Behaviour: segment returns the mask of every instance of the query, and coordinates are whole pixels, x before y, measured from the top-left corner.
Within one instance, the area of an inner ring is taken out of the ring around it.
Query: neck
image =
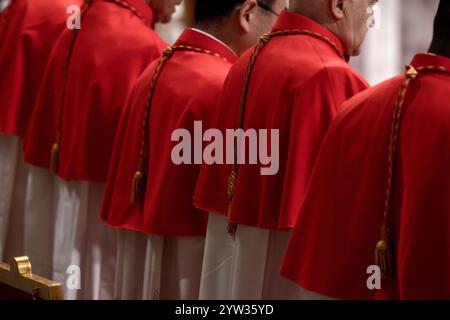
[[[335,21],[328,15],[329,7],[329,2],[324,0],[290,0],[289,11],[299,14],[308,18],[326,27]]]
[[[310,12],[299,7],[292,7],[292,4],[288,11],[290,11],[294,13],[298,14],[315,21],[319,23],[320,23],[319,19],[317,19],[317,17]]]
[[[310,2],[312,1],[291,1],[289,11],[303,16],[318,23],[339,37],[339,31],[337,27],[336,22],[332,19],[324,14],[326,11],[326,7],[322,1]]]
[[[343,37],[338,24],[332,19],[322,14],[324,12],[326,12],[325,7],[321,7],[322,4],[319,0],[315,5],[307,6],[307,4],[313,4],[307,1],[303,2],[291,2],[289,11],[296,13],[316,22],[328,30],[341,40],[344,45]],[[346,51],[346,55],[350,56],[353,54]]]
[[[238,50],[234,44],[232,40],[232,35],[231,35],[227,32],[224,31],[225,28],[207,24],[198,23],[193,27],[207,33],[216,38],[225,44],[229,47],[237,54],[239,53]]]
[[[450,58],[450,45],[448,40],[446,39],[434,39],[430,47],[429,52],[438,55]]]

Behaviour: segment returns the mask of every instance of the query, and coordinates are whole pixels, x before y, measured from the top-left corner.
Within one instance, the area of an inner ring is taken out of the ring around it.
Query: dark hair
[[[448,0],[441,0],[439,6],[436,16],[434,25],[434,29],[435,33],[440,33],[445,32],[447,35],[450,31],[450,1]]]
[[[247,0],[195,0],[195,22],[208,23],[218,21],[231,15],[231,14],[236,7],[243,4]],[[267,7],[272,7],[272,6],[276,0],[258,0],[258,2]]]
[[[439,54],[450,49],[450,0],[441,0],[439,6],[434,23],[434,31],[432,44],[430,50],[431,52]]]

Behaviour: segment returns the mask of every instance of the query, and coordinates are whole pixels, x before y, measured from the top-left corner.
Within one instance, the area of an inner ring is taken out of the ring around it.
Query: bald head
[[[441,0],[439,6],[434,23],[434,27],[433,38],[431,46],[429,51],[432,53],[448,57],[450,58],[450,0]]]
[[[289,7],[291,11],[298,13],[311,19],[322,25],[338,36],[344,45],[347,55],[352,56],[359,55],[360,50],[368,30],[368,22],[372,15],[372,6],[378,2],[378,0],[290,0]]]

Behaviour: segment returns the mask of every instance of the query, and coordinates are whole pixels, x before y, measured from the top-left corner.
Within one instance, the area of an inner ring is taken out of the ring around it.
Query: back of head
[[[218,0],[214,1],[208,0],[195,0],[195,19],[196,23],[206,24],[213,23],[218,23],[225,18],[231,15],[236,7],[243,4],[246,0],[224,0],[226,1]]]
[[[195,17],[195,27],[209,33],[228,45],[239,55],[258,41],[259,37],[265,33],[269,32],[276,20],[278,15],[286,5],[286,0],[196,0],[194,9]]]
[[[207,0],[195,0],[195,22],[204,24],[215,23],[220,23],[224,19],[230,16],[234,11],[238,7],[244,4],[247,0],[213,0],[215,1]],[[265,8],[271,8],[277,0],[259,0],[255,1],[260,5]]]
[[[434,24],[434,31],[432,43],[430,48],[430,52],[443,56],[450,57],[450,0],[441,0],[438,9],[435,19]]]

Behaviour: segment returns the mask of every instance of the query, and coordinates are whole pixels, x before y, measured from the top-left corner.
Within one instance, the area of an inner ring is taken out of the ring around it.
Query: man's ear
[[[238,22],[240,27],[245,33],[249,33],[251,30],[251,26],[250,22],[253,15],[254,17],[255,13],[255,12],[258,8],[258,6],[256,0],[246,0],[242,6],[237,10]]]
[[[335,19],[340,20],[344,18],[344,4],[345,0],[330,0],[330,7],[332,14]]]

